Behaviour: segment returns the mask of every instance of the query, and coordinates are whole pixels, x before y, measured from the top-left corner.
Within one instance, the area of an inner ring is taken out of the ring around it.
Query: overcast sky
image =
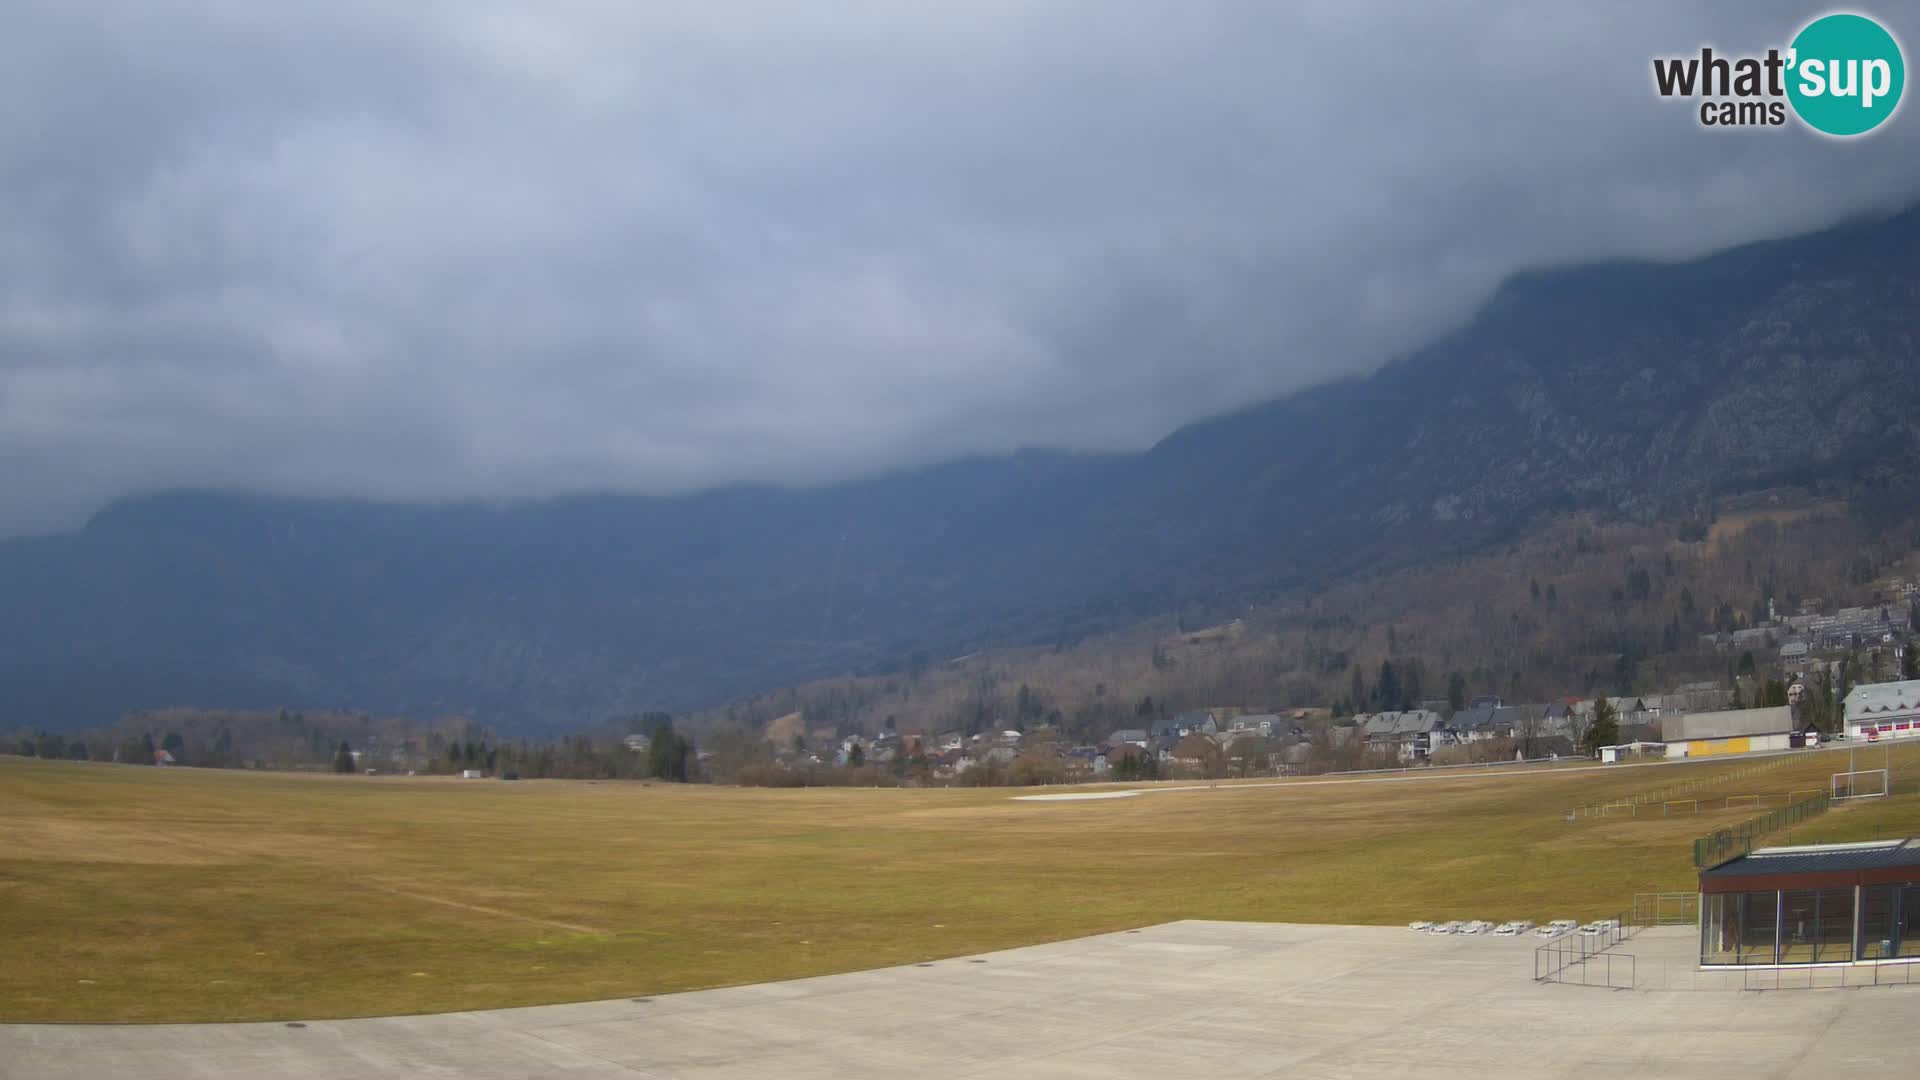
[[[1920,197],[1920,123],[1910,102],[1879,134],[1843,143],[1794,129],[1718,134],[1651,90],[1652,55],[1781,45],[1819,7],[1777,3],[1458,4],[988,0],[948,3],[393,0],[0,0],[0,534],[73,526],[112,496],[181,486],[411,498],[613,489],[658,492],[743,480],[807,483],[1016,446],[1142,449],[1182,423],[1382,363],[1463,319],[1513,270],[1604,256],[1683,257],[1906,205]],[[1885,3],[1879,13],[1914,54],[1920,19]]]

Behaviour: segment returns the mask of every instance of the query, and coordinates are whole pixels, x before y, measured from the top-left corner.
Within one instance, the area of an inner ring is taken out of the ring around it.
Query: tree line
[[[695,738],[676,728],[670,715],[652,712],[628,734],[646,735],[643,749],[629,748],[620,732],[541,739],[500,740],[486,731],[469,729],[450,738],[435,730],[402,738],[382,731],[360,741],[343,736],[328,736],[282,711],[280,721],[265,721],[263,733],[221,727],[208,739],[175,731],[117,730],[68,733],[24,729],[0,741],[0,752],[51,760],[98,761],[150,766],[164,764],[214,768],[248,768],[333,771],[340,774],[367,771],[456,775],[467,770],[517,778],[600,779],[654,779],[685,783],[704,778]],[[258,750],[270,742],[274,748],[270,755]],[[280,737],[297,728],[293,741]]]

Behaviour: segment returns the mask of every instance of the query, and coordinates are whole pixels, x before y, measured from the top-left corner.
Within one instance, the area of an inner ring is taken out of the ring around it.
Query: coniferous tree
[[[690,776],[689,762],[693,755],[693,747],[688,739],[673,729],[670,720],[652,735],[648,748],[649,772],[656,778],[677,782],[686,782]]]
[[[1373,703],[1377,711],[1392,711],[1404,708],[1404,694],[1398,674],[1391,661],[1382,661],[1379,678],[1375,686],[1373,696]]]
[[[333,768],[336,773],[351,773],[355,771],[355,765],[351,750],[347,741],[343,740],[339,744],[333,762]]]
[[[1835,722],[1836,707],[1833,680],[1830,673],[1823,668],[1817,675],[1814,686],[1809,696],[1813,706],[1811,718],[1814,727],[1825,734],[1837,730],[1839,725]]]
[[[1617,744],[1619,737],[1619,732],[1617,712],[1605,696],[1595,698],[1591,721],[1586,732],[1585,747],[1589,754],[1597,753],[1600,747]]]

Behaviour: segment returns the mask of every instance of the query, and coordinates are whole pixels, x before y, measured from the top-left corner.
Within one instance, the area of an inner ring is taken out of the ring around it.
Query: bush
[[[1058,758],[1039,755],[1023,755],[1012,762],[1007,773],[1007,782],[1012,785],[1021,786],[1049,785],[1066,783],[1070,779],[1065,763]]]

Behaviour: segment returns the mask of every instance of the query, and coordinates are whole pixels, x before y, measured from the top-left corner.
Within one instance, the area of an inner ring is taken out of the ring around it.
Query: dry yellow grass
[[[324,1017],[464,1009],[637,995],[929,959],[1191,917],[1377,923],[1423,918],[1593,917],[1620,911],[1636,892],[1691,888],[1690,837],[1728,816],[1563,821],[1563,808],[1729,769],[1727,761],[1666,768],[1155,792],[1126,800],[1017,803],[1009,790],[754,790],[612,783],[463,781],[171,770],[0,759],[0,1020],[192,1020]],[[1836,755],[1812,754],[1738,791],[1823,787]],[[1896,798],[1873,808],[1876,829],[1894,829],[1913,801]]]

